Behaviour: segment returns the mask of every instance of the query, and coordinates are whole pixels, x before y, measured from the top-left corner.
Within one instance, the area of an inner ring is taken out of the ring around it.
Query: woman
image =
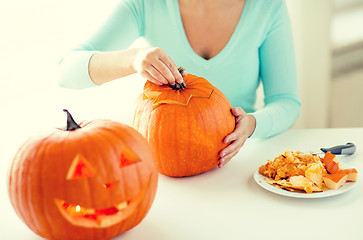
[[[220,152],[220,167],[226,164],[232,157],[236,155],[248,137],[266,138],[282,132],[290,127],[298,119],[300,108],[298,97],[294,51],[289,20],[285,2],[281,0],[144,0],[123,0],[110,18],[94,37],[66,56],[61,63],[62,71],[59,84],[64,87],[81,88],[99,85],[137,72],[156,84],[173,84],[183,81],[177,66],[183,66],[189,72],[207,79],[227,96],[232,105],[232,112],[236,118],[236,129],[223,140],[232,143]],[[263,85],[265,107],[255,111],[256,91],[261,81]],[[154,47],[128,49],[131,43],[139,37],[143,37]]]

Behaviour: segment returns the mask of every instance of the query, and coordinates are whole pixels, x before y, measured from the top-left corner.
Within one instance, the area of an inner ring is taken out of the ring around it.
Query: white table
[[[157,194],[152,207],[143,221],[133,229],[115,238],[119,240],[123,239],[132,240],[149,239],[168,240],[205,239],[213,240],[230,239],[267,239],[271,240],[296,239],[345,239],[354,240],[363,239],[363,187],[360,176],[363,169],[363,127],[353,129],[323,129],[291,130],[267,140],[249,140],[237,156],[227,165],[221,169],[216,168],[209,172],[197,176],[184,178],[172,178],[160,176]],[[279,155],[285,150],[312,150],[346,143],[353,142],[357,147],[357,152],[351,156],[338,158],[343,162],[358,170],[358,182],[352,190],[337,196],[319,199],[296,199],[278,195],[264,190],[253,180],[253,174],[259,166]],[[16,100],[2,105],[1,161],[0,216],[0,239],[42,239],[30,231],[15,214],[8,199],[6,181],[6,173],[12,158],[20,144],[33,132],[46,129],[64,122],[65,116],[61,110],[65,93],[61,91],[60,98],[52,92]],[[71,106],[78,111],[78,118],[93,116],[92,108],[85,109],[80,105],[84,104],[84,99],[80,99],[79,103]],[[110,110],[106,108],[99,108],[98,113],[102,115]],[[83,95],[77,92],[70,94],[75,98]],[[111,118],[117,116],[110,113]]]

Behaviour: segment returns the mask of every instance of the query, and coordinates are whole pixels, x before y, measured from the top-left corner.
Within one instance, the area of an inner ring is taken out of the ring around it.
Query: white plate
[[[271,192],[281,195],[289,197],[300,198],[321,198],[333,196],[341,194],[346,192],[352,189],[356,184],[356,182],[347,182],[341,187],[336,190],[329,190],[322,192],[315,192],[308,194],[307,193],[295,192],[288,191],[272,185],[266,182],[267,177],[264,176],[260,174],[259,175],[258,168],[254,174],[254,178],[257,184],[261,186],[263,188]],[[347,166],[345,164],[341,162],[341,165],[343,169],[344,169],[352,168]]]

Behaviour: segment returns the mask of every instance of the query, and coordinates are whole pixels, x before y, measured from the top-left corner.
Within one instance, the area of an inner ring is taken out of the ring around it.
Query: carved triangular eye
[[[85,178],[92,177],[95,175],[95,171],[87,161],[84,156],[83,156],[80,154],[78,154],[74,159],[68,171],[66,178],[68,180],[72,179]]]
[[[123,147],[120,159],[120,168],[126,167],[130,165],[134,164],[141,161],[139,157],[130,149],[126,147]]]

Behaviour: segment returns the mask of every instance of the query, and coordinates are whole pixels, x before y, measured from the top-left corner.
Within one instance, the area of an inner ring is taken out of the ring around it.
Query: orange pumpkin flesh
[[[347,181],[349,181],[356,182],[357,180],[357,170],[353,168],[349,169],[343,169],[338,171],[337,173],[344,174],[348,175],[347,176]]]
[[[16,212],[29,228],[39,235],[49,239],[109,239],[132,228],[142,221],[152,204],[156,192],[158,173],[155,165],[152,151],[148,143],[141,135],[131,128],[123,124],[107,120],[97,120],[89,122],[83,122],[72,130],[66,131],[59,129],[29,139],[18,151],[13,161],[9,176],[9,196]]]
[[[335,155],[327,151],[322,161],[325,165],[326,168],[329,173],[333,174],[338,172],[341,167],[339,162]]]
[[[195,175],[208,171],[218,165],[219,152],[228,145],[223,142],[224,137],[233,131],[235,126],[235,117],[230,113],[231,106],[228,100],[221,91],[209,83],[206,79],[190,74],[183,78],[186,84],[186,89],[175,90],[166,85],[160,86],[154,84],[149,81],[145,83],[143,94],[138,100],[132,125],[137,130],[148,140],[154,151],[160,173],[168,176],[179,177]]]

